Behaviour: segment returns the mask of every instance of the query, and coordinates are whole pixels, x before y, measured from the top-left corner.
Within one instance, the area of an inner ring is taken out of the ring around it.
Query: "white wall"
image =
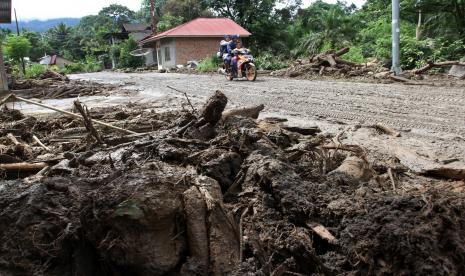
[[[173,68],[177,65],[175,64],[176,58],[176,46],[175,39],[169,38],[165,38],[157,42],[158,62],[158,68],[161,69],[168,69]],[[169,56],[166,54],[169,53]]]

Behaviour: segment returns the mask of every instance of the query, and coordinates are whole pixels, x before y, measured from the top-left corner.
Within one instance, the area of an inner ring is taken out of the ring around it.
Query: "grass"
[[[201,60],[197,68],[198,71],[201,72],[212,72],[217,71],[220,65],[219,60],[216,56],[217,55],[213,55],[211,56],[204,58],[206,59]]]
[[[44,73],[47,69],[44,65],[38,64],[33,64],[26,67],[26,71],[25,78],[35,78]]]

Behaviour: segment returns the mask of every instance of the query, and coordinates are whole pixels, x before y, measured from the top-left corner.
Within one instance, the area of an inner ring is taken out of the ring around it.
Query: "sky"
[[[41,19],[41,20],[66,17],[79,18],[88,15],[96,14],[104,7],[114,4],[124,5],[134,11],[140,10],[142,0],[12,0],[13,8],[16,8],[19,20]]]
[[[13,7],[16,8],[19,20],[24,20],[39,19],[43,20],[47,19],[67,17],[78,18],[84,16],[98,13],[102,8],[114,3],[123,5],[135,11],[139,10],[141,5],[141,0],[13,0]],[[366,0],[346,0],[348,4],[353,3],[360,7]],[[315,0],[303,0],[304,6],[307,6]],[[333,3],[337,2],[337,0],[325,0],[326,2]]]

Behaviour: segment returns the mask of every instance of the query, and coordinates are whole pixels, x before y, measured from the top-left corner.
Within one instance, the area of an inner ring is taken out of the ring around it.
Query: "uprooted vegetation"
[[[365,148],[342,144],[338,136],[320,133],[317,129],[305,129],[286,126],[280,118],[256,119],[263,106],[224,112],[228,100],[219,90],[207,102],[201,111],[157,113],[143,106],[101,108],[83,112],[91,120],[101,120],[123,129],[141,133],[128,135],[114,128],[84,125],[81,119],[75,117],[37,118],[24,115],[17,111],[5,109],[1,117],[0,161],[4,180],[0,185],[0,240],[0,274],[13,275],[35,274],[40,275],[248,275],[374,274],[460,274],[464,269],[465,187],[462,182],[422,181],[421,176],[407,181],[418,181],[423,187],[414,189],[402,187],[405,169],[400,164],[370,163]]]
[[[448,69],[452,66],[463,67],[465,63],[460,61],[430,62],[419,68],[406,71],[397,76],[392,73],[389,68],[384,67],[379,61],[375,60],[361,64],[350,61],[344,59],[343,56],[350,51],[349,47],[338,50],[331,49],[316,55],[311,56],[308,58],[297,59],[287,68],[271,72],[271,76],[305,79],[316,79],[324,77],[329,77],[332,79],[354,79],[361,81],[388,83],[392,83],[396,82],[408,85],[454,86],[455,85],[464,86],[463,80],[465,77],[462,73],[455,77],[443,72]],[[431,69],[439,69],[443,71],[437,71]]]

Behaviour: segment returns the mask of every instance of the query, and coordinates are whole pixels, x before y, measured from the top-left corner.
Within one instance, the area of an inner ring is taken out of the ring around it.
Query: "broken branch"
[[[33,134],[32,138],[39,146],[43,148],[47,151],[51,152],[51,149],[44,145],[35,134],[34,136]]]
[[[181,91],[173,87],[169,86],[167,86],[168,88],[178,92],[184,94],[184,95],[186,98],[188,103],[192,109],[194,113],[198,115],[198,112],[197,111],[192,104],[186,92]]]
[[[0,168],[1,170],[12,171],[39,171],[49,166],[47,165],[49,164],[41,162],[43,163],[18,163],[4,164],[0,164]]]

